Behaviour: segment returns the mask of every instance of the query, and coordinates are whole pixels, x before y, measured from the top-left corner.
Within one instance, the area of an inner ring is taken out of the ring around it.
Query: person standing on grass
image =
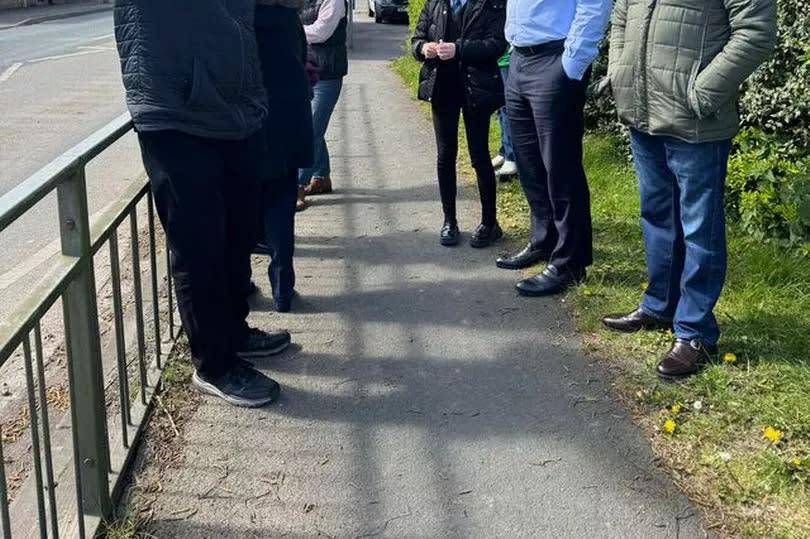
[[[771,54],[776,42],[776,0],[668,0],[655,5],[643,0],[618,0],[613,17],[607,82],[612,89],[621,121],[628,126],[641,198],[641,220],[649,281],[639,307],[628,314],[613,314],[602,319],[607,328],[628,333],[645,329],[674,329],[674,343],[658,364],[655,372],[663,379],[678,379],[694,374],[716,355],[719,330],[713,310],[723,288],[726,271],[726,244],[724,210],[724,185],[732,139],[738,130],[739,121],[736,101],[741,84]]]
[[[506,38],[513,46],[506,96],[508,118],[518,166],[518,174],[530,207],[531,231],[529,243],[517,254],[498,258],[496,266],[507,269],[522,269],[542,261],[549,262],[540,274],[519,282],[516,288],[521,295],[541,296],[559,293],[585,278],[587,268],[592,262],[592,237],[589,190],[583,163],[584,107],[592,63],[598,53],[598,45],[603,37],[612,5],[612,0],[508,0],[507,9]]]
[[[517,173],[517,166],[515,159],[514,151],[509,131],[507,108],[504,106],[497,110],[497,116],[499,124],[501,142],[498,154],[493,158],[492,163],[496,171],[496,177],[502,181],[507,181],[512,179]],[[507,83],[511,52],[511,48],[497,61],[501,72],[502,80]]]
[[[299,170],[299,192],[296,210],[300,211],[306,209],[306,196],[332,193],[331,169],[328,149],[325,138],[330,119],[339,98],[344,78],[348,72],[347,29],[347,0],[308,0],[300,14],[309,48],[310,61],[318,67],[319,80],[315,85],[311,106],[312,110],[314,137],[314,163],[312,167]]]
[[[279,385],[241,359],[281,353],[290,343],[289,332],[268,333],[249,327],[245,319],[250,311],[244,291],[251,250],[255,242],[260,209],[259,205],[266,143],[260,129],[268,111],[254,35],[254,0],[220,0],[216,2],[116,0],[114,14],[115,32],[129,111],[134,123],[159,217],[165,230],[183,328],[189,340],[194,367],[193,384],[204,393],[215,395],[234,405],[254,407],[271,403],[279,395]]]
[[[503,105],[503,86],[497,62],[507,48],[504,36],[505,5],[503,0],[428,0],[422,10],[412,38],[412,51],[417,60],[423,63],[419,79],[418,98],[431,103],[437,150],[437,168],[440,194],[444,215],[444,223],[440,232],[440,244],[447,246],[458,245],[460,238],[456,209],[458,134],[460,114],[463,113],[467,140],[473,167],[476,172],[482,210],[481,222],[472,235],[470,242],[472,247],[481,248],[489,246],[504,235],[496,220],[496,179],[488,148],[489,127],[492,114]]]

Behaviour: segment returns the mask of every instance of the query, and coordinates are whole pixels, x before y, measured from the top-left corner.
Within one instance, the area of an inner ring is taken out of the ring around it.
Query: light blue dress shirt
[[[562,60],[563,68],[570,79],[581,80],[590,65],[598,54],[598,46],[604,35],[612,7],[612,0],[508,0],[505,34],[508,42],[514,46],[525,47],[540,45],[552,41],[565,40],[565,49]]]

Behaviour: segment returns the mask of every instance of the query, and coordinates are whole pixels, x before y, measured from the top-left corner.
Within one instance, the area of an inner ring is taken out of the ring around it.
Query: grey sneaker
[[[291,338],[289,332],[285,331],[266,332],[255,328],[250,328],[247,339],[242,344],[236,352],[241,359],[260,358],[275,355],[280,353],[286,349],[291,343]]]
[[[205,377],[195,370],[192,379],[192,384],[203,393],[219,397],[231,405],[251,408],[264,406],[276,400],[280,392],[280,387],[278,383],[255,369],[242,362],[237,362],[234,367],[221,376],[214,378]]]

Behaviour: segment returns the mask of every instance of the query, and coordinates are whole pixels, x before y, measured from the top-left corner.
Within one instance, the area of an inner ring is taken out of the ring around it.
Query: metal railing
[[[3,440],[0,436],[0,526],[4,537],[92,536],[112,516],[114,499],[121,493],[121,480],[159,378],[162,361],[175,334],[171,283],[168,271],[168,249],[165,258],[158,256],[153,200],[146,179],[134,180],[118,200],[90,219],[85,165],[133,129],[128,113],[124,114],[40,170],[0,199],[0,233],[52,192],[56,192],[61,249],[47,274],[5,321],[0,322],[0,369],[11,359],[24,362],[27,416],[33,466],[10,506]],[[46,385],[47,359],[43,350],[41,320],[62,299],[62,324],[69,395],[69,433],[64,445],[54,443]],[[109,377],[105,377],[94,257],[107,245],[109,256],[109,283],[112,299],[113,350]],[[134,313],[129,312],[129,328],[134,327],[134,356],[131,360],[127,351],[128,342],[118,234],[125,221],[129,221],[131,293],[134,298]],[[137,215],[147,213],[148,272],[151,286],[144,298],[141,264],[141,239]],[[166,294],[165,320],[168,332],[161,335],[161,292]],[[151,302],[151,321],[145,320],[144,306]]]

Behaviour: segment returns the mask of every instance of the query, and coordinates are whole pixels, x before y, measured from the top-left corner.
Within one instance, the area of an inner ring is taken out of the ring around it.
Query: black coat
[[[222,0],[217,2],[192,0],[115,0],[114,16],[115,32],[128,108],[138,131],[174,130],[209,139],[243,139],[259,130],[267,113],[267,108],[254,37],[254,0]]]
[[[467,104],[471,106],[496,110],[504,105],[504,89],[497,60],[506,52],[507,44],[504,36],[505,16],[505,0],[468,0],[461,22],[460,38],[455,41],[457,58],[463,82]],[[427,60],[422,53],[422,46],[429,42],[438,42],[445,39],[450,7],[447,0],[427,0],[421,13],[412,38],[412,51],[417,60],[424,63],[420,73],[418,96],[420,100],[431,101],[442,91],[441,84],[437,82],[437,70],[442,61],[438,59]]]
[[[263,78],[267,93],[270,112],[264,127],[268,145],[269,178],[285,177],[291,169],[307,168],[312,165],[314,153],[313,130],[310,100],[312,90],[305,68],[307,53],[306,37],[296,10],[283,7],[258,5],[256,9],[255,27]]]

